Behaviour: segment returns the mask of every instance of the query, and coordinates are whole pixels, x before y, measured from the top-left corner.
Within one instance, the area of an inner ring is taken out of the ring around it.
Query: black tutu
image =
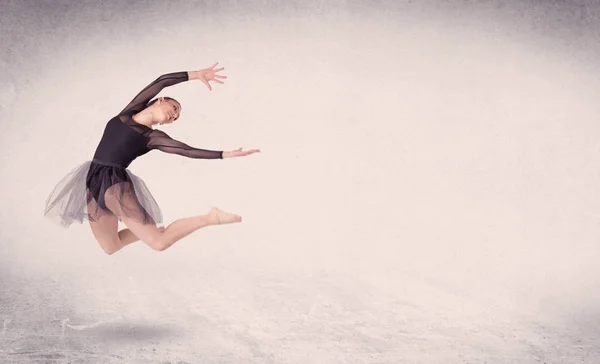
[[[146,224],[153,224],[162,223],[162,214],[160,208],[143,180],[124,167],[94,160],[84,162],[75,168],[56,185],[46,202],[45,216],[54,222],[64,227],[68,227],[75,221],[81,223],[85,220],[98,221],[102,216],[109,215],[124,217]]]

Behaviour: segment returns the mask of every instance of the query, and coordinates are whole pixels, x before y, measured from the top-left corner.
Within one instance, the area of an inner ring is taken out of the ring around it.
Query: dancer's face
[[[168,124],[172,123],[179,118],[181,110],[181,105],[177,102],[172,100],[168,100],[160,97],[154,105],[155,109],[153,113],[156,123]]]

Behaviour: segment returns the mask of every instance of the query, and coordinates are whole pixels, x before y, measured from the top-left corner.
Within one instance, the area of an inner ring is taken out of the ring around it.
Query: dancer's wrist
[[[188,79],[190,80],[194,80],[199,78],[198,75],[198,71],[188,71]]]

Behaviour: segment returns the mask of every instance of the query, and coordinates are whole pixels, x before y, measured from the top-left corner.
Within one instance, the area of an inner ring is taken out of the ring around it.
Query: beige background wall
[[[141,2],[47,1],[2,2],[1,19],[0,90],[0,318],[4,324],[0,344],[2,362],[44,357],[59,362],[75,359],[90,362],[168,362],[397,363],[484,363],[591,363],[600,359],[598,343],[600,178],[599,139],[599,6],[589,2],[486,1],[486,5],[467,1],[427,1],[242,2],[204,1]],[[163,73],[201,69],[219,61],[229,79],[210,92],[198,81],[174,86],[160,94],[177,98],[184,105],[180,121],[160,128],[192,146],[211,149],[261,148],[262,154],[222,161],[195,160],[153,152],[134,162],[129,169],[143,178],[162,207],[167,223],[217,206],[244,216],[242,225],[202,229],[161,254],[138,242],[109,257],[103,254],[86,224],[63,230],[43,218],[44,201],[54,185],[76,165],[91,158],[106,122],[126,105],[139,90]]]

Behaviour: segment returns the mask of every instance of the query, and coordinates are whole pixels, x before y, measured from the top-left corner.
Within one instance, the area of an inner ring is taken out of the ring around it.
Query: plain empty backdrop
[[[0,357],[5,362],[44,358],[61,363],[76,359],[84,362],[417,363],[591,363],[599,360],[600,156],[600,105],[600,5],[590,1],[107,1],[3,1],[0,7],[0,318],[3,322]],[[112,256],[105,256],[86,223],[63,230],[42,217],[45,201],[55,184],[77,165],[91,158],[106,123],[149,83],[164,73],[202,69],[217,62],[224,67],[225,85],[214,84],[212,93],[198,80],[167,88],[159,95],[177,98],[183,106],[179,121],[158,128],[195,147],[222,150],[260,148],[263,153],[228,160],[196,160],[154,151],[133,162],[129,169],[144,180],[163,209],[166,223],[217,207],[243,215],[243,224],[201,229],[160,254],[138,241]]]

